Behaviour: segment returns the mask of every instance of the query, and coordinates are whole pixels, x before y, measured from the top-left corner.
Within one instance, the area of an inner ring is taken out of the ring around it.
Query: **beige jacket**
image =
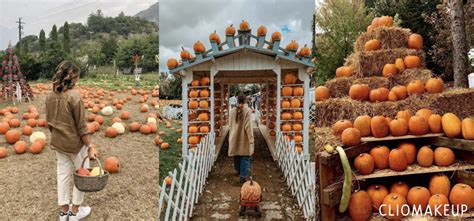
[[[237,107],[235,107],[231,110],[229,122],[230,123],[229,138],[229,145],[228,156],[249,156],[253,155],[254,151],[254,139],[253,130],[252,115],[252,111],[246,104],[239,116],[239,120],[236,122],[237,111]]]
[[[67,90],[66,92],[58,93],[51,92],[46,99],[46,116],[49,130],[51,131],[51,145],[53,149],[63,153],[73,154],[77,154],[84,145],[81,137],[89,133],[86,124],[85,109],[80,93],[76,90]]]

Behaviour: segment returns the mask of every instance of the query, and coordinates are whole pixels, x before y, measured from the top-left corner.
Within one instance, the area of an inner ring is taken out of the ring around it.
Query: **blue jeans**
[[[239,173],[240,177],[240,181],[241,181],[249,175],[250,165],[251,156],[234,156],[234,166],[235,170]]]

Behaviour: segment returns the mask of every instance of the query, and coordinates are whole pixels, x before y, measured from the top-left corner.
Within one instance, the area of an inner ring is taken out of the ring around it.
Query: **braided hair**
[[[56,93],[61,93],[73,88],[79,78],[79,73],[80,75],[79,69],[75,64],[70,61],[64,60],[66,61],[63,61],[56,67],[54,75],[52,80],[53,82],[53,91]]]

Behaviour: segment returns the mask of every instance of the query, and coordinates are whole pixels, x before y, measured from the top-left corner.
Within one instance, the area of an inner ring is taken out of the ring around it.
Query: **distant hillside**
[[[159,24],[159,2],[157,2],[149,7],[149,8],[136,14],[135,16],[137,16],[146,20],[153,22],[158,26]]]

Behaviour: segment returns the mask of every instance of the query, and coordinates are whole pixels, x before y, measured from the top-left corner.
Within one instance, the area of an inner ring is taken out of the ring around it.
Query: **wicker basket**
[[[80,175],[75,172],[74,175],[74,183],[77,189],[83,192],[97,192],[105,188],[108,179],[109,173],[103,169],[102,164],[101,166],[100,160],[94,159],[98,164],[101,169],[104,173],[102,175],[96,176],[84,176]],[[81,167],[83,167],[85,162],[88,157],[89,156],[86,156],[83,161]]]
[[[458,171],[457,181],[461,183],[464,183],[470,185],[472,187],[474,187],[474,171],[472,170],[462,170]]]

